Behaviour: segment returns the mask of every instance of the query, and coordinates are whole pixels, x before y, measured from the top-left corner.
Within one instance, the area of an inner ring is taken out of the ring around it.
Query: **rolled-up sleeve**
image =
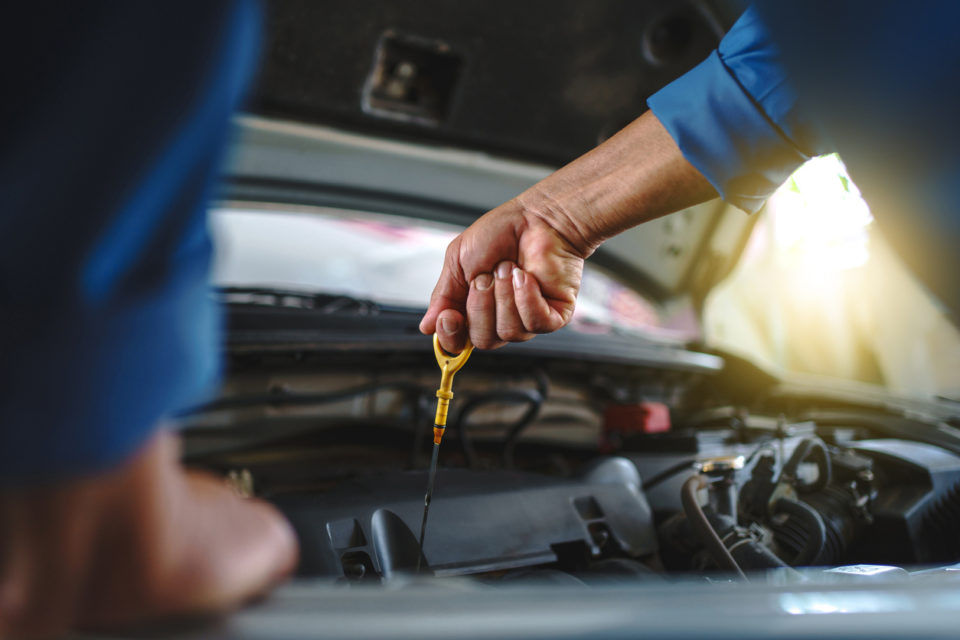
[[[203,397],[217,380],[220,318],[207,290],[211,245],[206,226],[206,202],[215,183],[229,129],[229,120],[249,82],[259,38],[259,6],[247,0],[212,2],[131,3],[122,1],[69,4],[55,10],[30,2],[10,8],[1,27],[5,94],[0,116],[0,236],[4,244],[0,264],[0,483],[36,482],[105,469],[121,462],[147,440],[161,417]]]
[[[811,157],[832,150],[829,141],[802,107],[780,64],[779,53],[754,10],[749,8],[722,39],[717,50],[699,65],[649,98],[647,104],[677,143],[685,157],[700,171],[726,201],[750,213],[760,209],[769,195],[801,164]]]

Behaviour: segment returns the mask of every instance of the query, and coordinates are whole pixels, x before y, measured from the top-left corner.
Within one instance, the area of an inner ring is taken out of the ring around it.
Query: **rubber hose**
[[[484,405],[497,403],[508,404],[530,404],[532,409],[524,414],[513,429],[519,426],[518,435],[536,416],[542,403],[542,398],[537,390],[498,390],[474,397],[465,402],[458,412],[451,420],[453,429],[459,437],[462,451],[469,468],[479,468],[479,459],[467,431],[468,417],[476,410]]]
[[[510,429],[505,439],[504,448],[502,458],[504,465],[509,468],[513,468],[514,464],[514,453],[517,443],[521,434],[538,416],[543,404],[543,398],[539,397],[535,398],[531,393],[531,402],[529,407],[521,417]]]
[[[692,470],[693,466],[698,462],[698,458],[690,458],[673,465],[662,471],[650,477],[649,480],[643,478],[643,490],[648,491],[681,472]]]
[[[807,566],[814,562],[824,549],[827,534],[825,524],[819,513],[809,505],[786,498],[780,498],[773,506],[774,512],[785,514],[801,522],[808,534],[805,545],[798,553],[795,559],[789,563],[793,566]]]
[[[681,492],[681,500],[685,514],[695,533],[720,568],[734,573],[741,579],[746,581],[747,577],[711,525],[697,498],[697,491],[707,486],[706,480],[701,474],[690,477],[683,485]]]
[[[549,393],[549,379],[543,370],[537,369],[533,374],[537,390],[527,392],[530,404],[527,410],[516,423],[509,428],[505,440],[502,458],[505,465],[509,468],[514,468],[514,452],[518,441],[523,431],[536,420]]]
[[[832,469],[829,454],[824,443],[818,438],[805,438],[798,445],[793,454],[784,466],[782,475],[796,478],[799,466],[812,454],[817,455],[814,460],[818,468],[818,477],[813,483],[803,484],[797,481],[795,485],[797,492],[808,493],[822,489],[830,483],[832,476]]]

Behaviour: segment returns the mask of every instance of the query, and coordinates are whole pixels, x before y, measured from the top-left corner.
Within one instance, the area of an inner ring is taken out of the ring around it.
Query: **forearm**
[[[543,218],[563,235],[583,257],[590,255],[603,240],[641,223],[716,197],[717,193],[706,179],[686,160],[670,135],[652,112],[647,112],[608,140],[538,183],[516,198],[527,214]]]

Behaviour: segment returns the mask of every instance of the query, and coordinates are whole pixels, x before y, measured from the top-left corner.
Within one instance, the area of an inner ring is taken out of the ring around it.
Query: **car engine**
[[[937,429],[922,417],[835,402],[755,394],[744,403],[743,393],[719,377],[640,366],[590,365],[567,359],[492,359],[464,377],[453,404],[424,545],[421,574],[437,577],[467,576],[487,584],[526,580],[587,584],[699,575],[710,581],[739,580],[758,572],[800,579],[797,570],[815,567],[841,579],[865,579],[960,561],[960,455],[926,437]],[[413,578],[419,560],[418,535],[423,508],[433,374],[425,364],[396,355],[392,366],[330,368],[332,356],[326,357],[322,374],[307,355],[257,353],[235,358],[224,397],[183,417],[187,463],[220,473],[240,491],[273,501],[291,520],[301,543],[300,576],[351,584]]]

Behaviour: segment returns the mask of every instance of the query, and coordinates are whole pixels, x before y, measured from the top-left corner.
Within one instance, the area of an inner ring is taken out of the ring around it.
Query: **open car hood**
[[[371,0],[362,2],[274,2],[266,4],[265,54],[250,109],[254,117],[243,118],[238,156],[230,173],[232,188],[244,196],[283,199],[282,190],[323,192],[323,205],[347,192],[396,202],[398,197],[409,205],[403,213],[464,223],[517,194],[559,166],[585,152],[645,111],[646,97],[705,58],[737,13],[723,2],[507,2],[426,0],[412,4]],[[716,201],[636,228],[606,243],[592,259],[659,302],[686,296],[696,304],[735,265],[753,220]]]

